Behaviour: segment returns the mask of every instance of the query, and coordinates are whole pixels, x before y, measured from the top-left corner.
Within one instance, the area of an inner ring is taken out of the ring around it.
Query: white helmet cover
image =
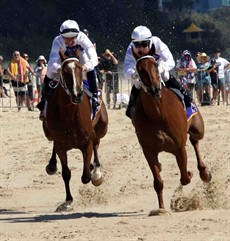
[[[150,40],[152,36],[152,34],[150,30],[145,26],[139,26],[137,27],[136,27],[133,31],[131,36],[132,42],[136,42]]]
[[[72,20],[67,20],[63,22],[60,28],[60,34],[64,37],[68,38],[75,37],[78,35],[79,31],[79,27],[76,21]]]

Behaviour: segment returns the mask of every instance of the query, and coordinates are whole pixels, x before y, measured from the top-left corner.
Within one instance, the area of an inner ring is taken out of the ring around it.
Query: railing
[[[108,109],[110,108],[117,109],[122,108],[126,108],[129,100],[129,97],[132,85],[131,80],[125,78],[122,72],[113,72],[111,80],[107,80],[105,74],[102,75],[103,81],[102,90],[103,98]],[[199,105],[210,105],[210,97],[212,97],[212,87],[210,84],[206,87],[209,89],[210,96],[209,99],[206,99],[205,90],[206,86],[202,83],[198,88],[196,84],[192,85],[190,89],[192,95],[195,101]],[[15,102],[12,101],[12,98],[15,96],[9,76],[3,76],[3,85],[7,90],[9,97],[4,98],[0,98],[1,102],[0,108],[15,108],[15,107],[19,108],[17,97]],[[28,86],[32,87],[32,96],[30,96],[33,104],[33,108],[35,107],[38,101],[38,96],[40,96],[42,91],[40,88],[40,93],[38,93],[36,83],[36,75],[31,78],[32,81],[26,87],[28,92]],[[27,107],[26,105],[22,107]],[[26,93],[25,96],[26,99]]]

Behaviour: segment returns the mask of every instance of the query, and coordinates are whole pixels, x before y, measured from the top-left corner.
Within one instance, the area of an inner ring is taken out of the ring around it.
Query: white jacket
[[[169,77],[169,73],[167,73],[175,67],[175,62],[171,53],[167,45],[161,41],[161,39],[155,36],[152,36],[152,44],[154,44],[156,52],[160,57],[158,64],[160,66],[164,69],[162,73],[160,70],[163,80],[167,82],[167,78],[164,78],[165,75]],[[131,42],[128,47],[126,53],[123,69],[124,76],[129,79],[132,79],[131,76],[135,72],[136,66],[136,61],[132,53],[132,51],[133,43]],[[140,88],[138,82],[139,82],[138,78],[135,80],[133,80],[133,84],[138,88]]]
[[[80,31],[76,39],[76,45],[80,45],[83,50],[80,57],[79,56],[79,60],[82,65],[84,64],[87,68],[87,72],[93,70],[96,65],[97,67],[98,63],[98,57],[94,46],[87,36],[82,32]],[[60,35],[53,40],[52,46],[50,54],[49,59],[47,70],[47,77],[51,78],[52,79],[57,76],[57,71],[61,66],[61,60],[59,54],[59,50],[61,47],[64,52],[66,51],[66,46],[63,37]]]

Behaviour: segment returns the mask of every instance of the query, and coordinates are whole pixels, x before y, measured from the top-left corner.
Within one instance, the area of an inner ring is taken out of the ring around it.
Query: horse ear
[[[154,56],[156,53],[155,49],[155,45],[153,43],[149,52],[149,55]]]

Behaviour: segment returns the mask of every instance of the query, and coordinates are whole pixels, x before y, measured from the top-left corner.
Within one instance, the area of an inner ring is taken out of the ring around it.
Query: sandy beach
[[[52,143],[45,138],[42,128],[42,124],[38,117],[39,111],[29,112],[25,108],[18,112],[16,108],[0,108],[0,124],[1,128],[0,157],[0,241],[29,241],[33,240],[46,241],[60,240],[99,241],[150,241],[154,240],[165,241],[230,241],[230,235],[230,128],[230,106],[219,105],[221,106],[205,106],[199,108],[204,119],[205,125],[205,137],[200,143],[200,149],[202,157],[212,173],[212,181],[207,185],[200,180],[196,165],[195,153],[188,140],[186,148],[188,155],[188,169],[194,173],[190,185],[181,188],[179,170],[177,166],[175,157],[166,153],[160,153],[160,161],[162,165],[162,177],[164,181],[164,199],[166,208],[169,213],[163,216],[148,216],[149,212],[158,208],[157,196],[153,188],[153,178],[136,137],[131,121],[125,116],[125,109],[113,110],[108,110],[109,120],[109,127],[107,135],[101,140],[99,154],[104,181],[100,187],[94,187],[91,183],[84,186],[81,182],[82,168],[82,157],[79,150],[71,150],[68,154],[69,164],[72,174],[70,185],[74,200],[72,211],[60,213],[54,211],[65,199],[65,193],[64,184],[62,179],[60,162],[58,162],[58,173],[52,176],[47,175],[45,168],[51,155]]]

